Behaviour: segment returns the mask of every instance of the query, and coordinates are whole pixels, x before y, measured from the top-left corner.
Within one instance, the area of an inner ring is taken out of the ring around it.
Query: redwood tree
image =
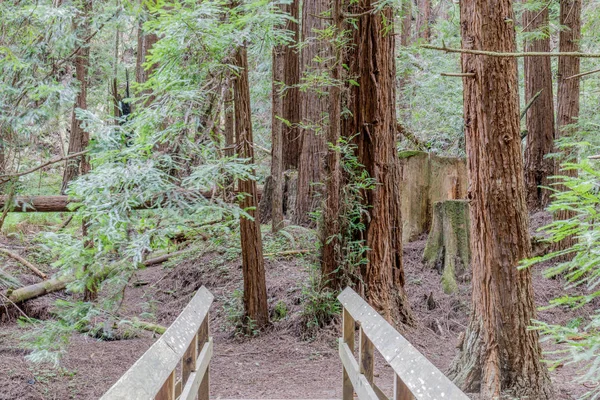
[[[240,230],[242,254],[242,263],[244,287],[244,304],[246,317],[250,319],[260,328],[268,324],[268,310],[263,251],[259,219],[257,207],[258,203],[256,183],[254,179],[239,179],[238,184],[238,191],[247,194],[242,197],[239,203],[240,207],[248,213],[251,218],[241,217],[240,222]],[[234,86],[235,130],[238,156],[243,159],[248,159],[252,164],[254,161],[252,124],[251,119],[250,94],[248,76],[248,67],[247,50],[244,45],[237,49],[235,56],[235,64],[239,70]]]
[[[280,4],[281,11],[287,13],[293,18],[287,20],[286,30],[293,32],[292,43],[278,45],[274,47],[272,68],[273,72],[272,99],[272,152],[271,173],[273,187],[271,208],[272,230],[276,232],[283,227],[283,170],[288,167],[297,166],[298,151],[297,128],[298,115],[299,111],[297,86],[299,73],[299,60],[298,53],[294,47],[298,38],[298,25],[295,20],[298,15],[298,0],[288,4]]]
[[[566,79],[580,73],[580,59],[576,57],[559,57],[558,63],[557,120],[557,127],[555,138],[572,135],[574,131],[572,124],[576,123],[579,115],[580,103],[580,82],[578,78],[572,79]],[[566,28],[560,31],[559,42],[559,52],[579,52],[579,41],[581,37],[581,14],[582,4],[581,0],[560,0],[560,24]],[[561,250],[569,248],[575,244],[575,239],[572,235],[555,244],[554,250]],[[557,220],[565,220],[575,216],[574,212],[567,210],[560,210],[553,217]],[[577,170],[560,171],[560,162],[556,162],[556,175],[577,176]],[[576,156],[566,149],[562,161],[570,161]],[[561,259],[570,257],[566,256]]]
[[[395,96],[395,85],[396,79],[394,53],[394,28],[387,22],[393,20],[393,11],[389,6],[376,13],[364,13],[376,7],[376,2],[371,0],[359,0],[356,12],[365,14],[358,19],[353,39],[354,51],[353,75],[358,77],[358,86],[353,86],[351,92],[352,130],[346,133],[354,135],[358,160],[368,175],[375,183],[374,188],[364,192],[364,205],[370,215],[364,219],[367,251],[367,262],[361,272],[365,296],[368,302],[387,319],[399,323],[413,324],[413,320],[404,286],[405,281],[402,260],[402,224],[400,212],[401,189],[400,184],[401,178],[395,138],[396,127]]]
[[[547,368],[540,362],[541,350],[537,331],[527,330],[535,313],[531,271],[517,269],[519,261],[530,256],[531,250],[521,155],[517,67],[516,58],[471,55],[464,53],[462,57],[462,70],[475,76],[463,78],[464,90],[464,116],[469,179],[470,221],[472,263],[472,310],[468,326],[460,345],[460,353],[450,368],[450,376],[466,391],[480,391],[483,399],[497,399],[504,390],[519,398],[552,399],[552,390]],[[461,32],[463,48],[501,52],[515,52],[516,45],[512,0],[498,0],[492,5],[486,0],[462,0],[461,5]]]
[[[554,175],[554,164],[552,159],[545,157],[553,151],[554,131],[554,107],[552,81],[551,61],[550,57],[525,57],[524,62],[525,84],[525,100],[529,101],[540,92],[539,97],[533,102],[526,115],[527,141],[525,149],[525,182],[527,203],[530,209],[537,209],[547,207],[549,200],[549,192],[540,187],[549,185],[548,177]],[[525,10],[523,14],[523,24],[525,32],[543,33],[543,37],[525,41],[525,52],[550,52],[549,13],[548,7],[544,6],[543,10]]]
[[[303,3],[302,16],[302,40],[305,44],[301,52],[301,70],[303,83],[307,86],[300,94],[300,118],[302,125],[300,140],[300,153],[298,167],[298,178],[296,204],[293,219],[296,224],[302,224],[306,225],[310,223],[309,213],[316,209],[322,188],[319,184],[323,181],[324,158],[327,150],[325,138],[325,121],[328,109],[327,99],[324,95],[325,89],[319,86],[319,80],[314,78],[325,70],[326,66],[322,60],[327,58],[329,49],[326,43],[319,39],[319,30],[324,30],[327,26],[327,20],[321,15],[329,10],[329,0],[308,0]]]
[[[69,139],[68,154],[78,153],[86,149],[89,143],[89,133],[82,128],[82,121],[79,120],[76,114],[76,109],[87,110],[87,98],[88,76],[90,49],[86,38],[89,38],[89,23],[88,19],[92,10],[92,0],[84,0],[80,10],[81,14],[74,25],[74,29],[81,42],[81,46],[75,54],[75,63],[76,79],[79,85],[79,90],[76,96],[75,102],[71,118],[71,131]],[[70,182],[79,176],[89,172],[90,168],[88,157],[84,155],[66,161],[65,168],[63,175],[61,192],[64,194]]]

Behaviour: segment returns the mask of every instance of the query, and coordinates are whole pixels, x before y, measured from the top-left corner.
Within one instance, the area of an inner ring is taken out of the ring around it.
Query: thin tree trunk
[[[69,141],[68,154],[78,153],[86,149],[89,143],[89,134],[82,127],[82,122],[77,118],[76,109],[87,110],[87,95],[88,79],[89,57],[90,52],[88,43],[84,43],[75,55],[75,61],[76,79],[79,84],[79,91],[77,94],[71,118],[71,131]],[[61,193],[65,193],[70,182],[79,176],[89,172],[90,168],[88,157],[83,155],[79,158],[73,158],[66,161],[62,182]],[[85,0],[82,5],[81,14],[77,22],[74,26],[74,31],[78,32],[77,35],[81,40],[89,36],[89,22],[87,21],[92,9],[92,4],[91,0]]]
[[[316,83],[300,93],[301,101],[300,117],[304,127],[301,133],[301,147],[298,168],[298,189],[296,201],[296,207],[293,217],[294,223],[302,225],[311,225],[310,213],[316,210],[322,190],[322,183],[325,155],[327,151],[325,138],[328,103],[324,93],[326,88],[320,87]],[[303,5],[302,41],[308,43],[302,48],[301,65],[302,79],[306,82],[314,81],[313,75],[320,75],[327,67],[322,60],[327,59],[329,49],[326,43],[319,39],[319,30],[326,29],[326,20],[320,16],[329,10],[329,2],[325,0],[306,0]]]
[[[364,205],[369,213],[369,217],[363,219],[366,229],[367,263],[361,269],[365,295],[368,302],[387,319],[396,323],[412,324],[414,322],[404,287],[405,282],[402,259],[402,227],[400,201],[401,197],[400,186],[401,174],[395,139],[396,126],[395,97],[395,86],[394,33],[392,27],[384,21],[393,21],[393,13],[391,7],[385,7],[381,12],[360,16],[354,35],[355,58],[358,61],[354,64],[360,85],[354,89],[355,98],[352,104],[353,124],[357,133],[355,138],[358,160],[363,166],[368,176],[376,182],[374,188],[364,194]],[[363,12],[376,6],[373,0],[359,0],[357,11]]]
[[[525,182],[527,203],[530,209],[536,209],[545,208],[549,202],[550,193],[539,186],[549,186],[548,177],[554,175],[554,164],[552,159],[545,156],[552,152],[554,137],[554,107],[552,81],[551,61],[549,57],[536,59],[525,57],[524,62],[525,84],[525,101],[528,101],[541,91],[539,98],[531,106],[526,113],[527,142],[525,150]],[[537,32],[541,30],[546,34],[544,38],[528,41],[525,45],[525,51],[532,52],[550,52],[549,14],[548,7],[543,9],[523,12],[523,24],[526,32]]]
[[[252,219],[241,217],[240,222],[240,230],[243,265],[244,295],[245,316],[252,320],[257,328],[261,328],[267,325],[269,321],[262,241],[257,207],[258,203],[256,183],[254,179],[238,180],[238,188],[240,192],[249,194],[239,202],[240,207],[248,213]],[[250,95],[248,75],[247,47],[239,47],[235,56],[236,65],[240,70],[234,85],[235,119],[235,127],[237,148],[239,157],[254,162],[252,125],[251,119]]]
[[[274,46],[273,52],[272,103],[272,150],[271,173],[273,187],[271,211],[272,228],[272,232],[276,233],[283,227],[283,183],[282,150],[283,128],[284,124],[281,119],[283,114],[283,105],[281,89],[281,85],[283,81],[285,64],[284,54],[284,45]]]
[[[520,141],[520,124],[516,59],[462,54],[462,70],[476,75],[463,78],[464,92],[464,116],[469,179],[470,220],[473,285],[471,318],[460,347],[460,353],[451,366],[449,376],[466,391],[480,391],[482,399],[499,399],[503,390],[517,398],[552,399],[551,384],[547,370],[540,360],[542,355],[537,331],[527,329],[536,314],[530,270],[517,270],[519,261],[530,256],[531,250]],[[516,48],[514,24],[505,21],[515,20],[511,0],[497,0],[492,8],[487,0],[464,0],[461,4],[461,31],[463,48],[494,51],[514,52]]]
[[[430,23],[432,8],[431,0],[419,0],[419,11],[417,21],[417,25],[416,29],[418,37],[424,39],[429,42],[431,34]]]
[[[411,36],[412,14],[412,0],[402,0],[402,17],[401,21],[400,44],[403,46],[408,46],[411,41]]]
[[[323,280],[329,288],[336,290],[341,289],[342,284],[338,270],[341,254],[339,235],[340,231],[339,219],[340,215],[340,152],[336,149],[341,133],[341,91],[343,67],[343,61],[342,56],[343,48],[337,46],[333,40],[330,52],[334,57],[334,63],[331,73],[333,83],[329,89],[329,124],[327,136],[328,147],[327,159],[326,201],[323,216],[324,221],[323,226],[321,271]],[[335,26],[335,35],[342,35],[344,28],[344,19],[342,13],[342,0],[333,0],[332,16]]]
[[[158,40],[158,36],[153,33],[144,32],[143,25],[149,14],[145,6],[142,9],[144,10],[140,17],[138,26],[137,39],[136,73],[136,81],[141,84],[146,82],[156,67],[156,64],[147,69],[144,66],[148,55],[153,46]]]
[[[300,52],[293,46],[299,42],[299,26],[297,21],[299,20],[299,0],[294,0],[289,4],[281,4],[282,8],[289,13],[291,19],[288,19],[285,29],[289,31],[293,32],[291,44],[284,47],[284,52],[283,57],[284,61],[283,82],[286,87],[282,100],[282,116],[288,123],[284,124],[282,128],[282,166],[283,170],[298,168],[301,141],[300,140],[300,130],[298,126],[300,119],[300,94],[298,89],[298,85],[300,81]]]
[[[580,79],[565,79],[580,73],[580,59],[575,57],[560,57],[558,61],[558,81],[557,104],[558,102],[556,139],[574,134],[576,129],[570,125],[576,123],[579,116],[580,102]],[[560,25],[567,27],[561,31],[559,37],[559,50],[563,52],[579,51],[579,42],[581,38],[581,14],[582,4],[581,0],[560,0]],[[563,150],[564,156],[562,160],[556,162],[555,175],[577,177],[577,170],[560,171],[560,162],[576,160],[577,155],[568,150]],[[567,249],[576,244],[575,236],[570,236],[554,244],[554,250],[562,250]],[[575,217],[575,212],[567,210],[559,210],[554,216],[554,220],[565,220]],[[561,256],[561,260],[567,260],[573,256],[570,255]],[[562,186],[558,190],[565,190]]]

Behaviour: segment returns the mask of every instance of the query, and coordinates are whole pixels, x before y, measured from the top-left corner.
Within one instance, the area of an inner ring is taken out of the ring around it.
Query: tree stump
[[[432,223],[432,213],[435,202],[451,199],[466,199],[468,183],[465,158],[441,157],[430,153],[415,151],[405,151],[399,153],[400,162],[402,169],[402,199],[401,203],[403,227],[402,232],[404,242],[414,241],[422,234],[429,231]]]
[[[470,260],[469,233],[469,205],[467,200],[447,200],[434,203],[433,218],[431,230],[427,241],[423,256],[423,261],[429,268],[436,268],[442,276],[442,284],[444,292],[449,294],[458,291],[457,277],[465,276]]]

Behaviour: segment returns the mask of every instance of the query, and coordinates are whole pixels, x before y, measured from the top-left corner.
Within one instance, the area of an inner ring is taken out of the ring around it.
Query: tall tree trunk
[[[140,19],[138,24],[137,39],[136,71],[136,81],[141,84],[146,82],[156,67],[156,64],[147,69],[144,66],[148,55],[153,46],[158,40],[158,36],[153,33],[144,31],[143,25],[149,16],[148,10],[143,5],[143,11],[140,16]]]
[[[296,207],[293,217],[294,223],[308,226],[311,222],[309,213],[316,209],[322,189],[321,185],[323,176],[324,158],[327,150],[325,138],[328,103],[324,94],[325,88],[319,86],[319,80],[314,80],[314,75],[320,75],[327,67],[322,60],[328,59],[328,47],[326,43],[319,39],[319,30],[326,29],[326,21],[321,15],[329,10],[329,2],[325,0],[306,0],[303,5],[302,40],[307,44],[302,48],[301,63],[302,80],[306,83],[310,83],[309,87],[301,92],[301,105],[300,114],[303,127],[301,134],[301,147],[298,168],[298,182],[296,202]]]
[[[404,275],[402,259],[402,227],[400,201],[401,197],[400,186],[401,176],[395,138],[396,127],[395,96],[395,84],[394,35],[393,28],[385,21],[393,21],[393,13],[391,7],[385,7],[382,11],[375,14],[370,13],[360,17],[354,35],[355,57],[357,61],[355,65],[359,86],[354,88],[355,94],[352,111],[356,135],[355,140],[358,160],[370,178],[376,182],[373,189],[367,190],[364,196],[365,205],[370,215],[363,220],[366,228],[367,263],[361,271],[365,295],[368,302],[387,319],[396,323],[412,324],[413,320],[404,286]],[[372,9],[377,4],[371,0],[359,0],[357,12],[364,12]]]
[[[283,226],[283,169],[298,166],[298,154],[297,126],[299,115],[298,92],[297,85],[299,77],[299,58],[298,53],[294,47],[298,40],[298,25],[296,21],[298,14],[298,0],[296,0],[289,4],[280,4],[281,11],[290,15],[293,19],[288,19],[285,29],[293,32],[293,43],[275,46],[273,50],[273,75],[272,98],[272,152],[271,175],[273,180],[272,211],[272,231],[277,233]]]
[[[410,44],[411,40],[412,13],[412,0],[402,0],[402,17],[401,21],[400,44],[403,46],[407,46]]]
[[[79,84],[79,91],[76,96],[75,102],[71,118],[71,130],[69,141],[68,154],[78,153],[86,149],[89,143],[89,134],[82,127],[82,122],[77,118],[76,109],[87,110],[87,95],[88,79],[89,57],[90,52],[89,43],[82,43],[81,47],[75,55],[75,61],[76,79]],[[66,161],[62,182],[61,193],[65,193],[70,182],[79,176],[89,172],[90,168],[88,157],[84,155],[79,158],[73,158]],[[74,26],[74,31],[78,32],[77,37],[82,41],[89,36],[89,23],[88,19],[92,9],[92,0],[84,0],[82,7],[80,16]]]
[[[462,70],[476,75],[464,78],[464,116],[469,178],[470,220],[473,292],[471,317],[460,347],[460,353],[451,366],[449,376],[467,391],[480,391],[483,399],[499,399],[502,391],[507,391],[517,398],[552,399],[551,384],[547,370],[541,362],[541,350],[537,331],[528,330],[535,311],[530,270],[517,270],[519,261],[530,256],[531,251],[521,152],[517,68],[517,59],[462,54]],[[498,0],[492,5],[486,0],[464,0],[461,4],[461,31],[463,48],[503,52],[516,52],[515,26],[508,21],[515,20],[511,0]]]
[[[269,320],[262,241],[258,212],[257,208],[258,204],[256,183],[254,179],[238,180],[238,190],[243,193],[247,193],[239,203],[240,207],[248,213],[252,219],[241,217],[240,222],[240,230],[243,264],[244,298],[245,316],[255,322],[257,328],[261,328],[267,325]],[[248,71],[247,48],[242,46],[236,51],[235,60],[236,66],[240,69],[234,87],[235,119],[235,128],[238,157],[254,162],[253,141]]]
[[[273,71],[272,82],[272,129],[271,174],[273,187],[271,211],[272,228],[272,232],[276,233],[282,228],[283,224],[283,165],[282,161],[283,150],[282,146],[284,122],[280,119],[283,115],[283,103],[281,86],[284,78],[285,61],[284,54],[284,45],[279,45],[274,47],[273,52],[272,73]]]
[[[336,290],[341,288],[340,274],[338,270],[341,254],[339,235],[340,231],[339,217],[340,211],[340,152],[335,148],[340,138],[342,125],[341,116],[341,91],[343,67],[342,53],[343,49],[332,40],[330,52],[334,57],[331,73],[332,84],[329,89],[329,125],[327,133],[327,141],[329,145],[327,153],[327,165],[326,196],[325,207],[323,211],[323,219],[321,271],[323,280],[329,288]],[[333,0],[332,15],[335,26],[335,35],[342,35],[344,30],[344,19],[342,13],[342,0]]]
[[[576,57],[560,57],[558,61],[558,80],[557,103],[558,102],[556,139],[574,134],[575,130],[571,125],[576,123],[579,116],[580,102],[580,79],[566,79],[580,73],[580,59]],[[574,52],[579,51],[579,43],[581,36],[581,14],[582,4],[581,0],[560,0],[560,25],[567,27],[561,31],[559,37],[559,52]],[[554,250],[565,250],[576,244],[575,236],[570,236],[554,244]],[[575,216],[574,212],[567,210],[559,210],[554,216],[554,220],[566,220]],[[556,162],[556,175],[577,177],[577,170],[560,171],[560,162]],[[577,155],[568,150],[563,150],[565,155],[561,161],[572,161]],[[564,260],[570,259],[570,254],[560,258]],[[565,190],[560,186],[558,190]]]
[[[525,84],[525,100],[528,101],[541,91],[540,95],[529,108],[526,115],[527,141],[525,152],[525,182],[527,203],[530,209],[537,209],[546,207],[549,202],[549,192],[539,187],[549,185],[548,177],[554,174],[554,161],[545,156],[552,152],[554,137],[554,107],[552,81],[551,61],[549,57],[536,58],[530,57],[525,57],[524,62]],[[523,24],[525,32],[544,32],[545,38],[527,41],[525,45],[525,51],[532,52],[550,52],[549,13],[548,8],[544,6],[542,10],[526,10],[523,14]]]
[[[288,19],[285,29],[292,32],[292,43],[284,48],[283,60],[284,58],[283,82],[286,88],[282,96],[282,116],[288,123],[284,124],[282,128],[282,168],[285,170],[294,168],[298,168],[301,145],[299,124],[300,120],[300,95],[298,87],[300,80],[300,53],[294,45],[299,42],[299,6],[300,0],[294,0],[289,4],[281,4],[283,10],[289,14],[292,19]]]
[[[417,25],[416,29],[418,37],[424,39],[428,42],[430,40],[431,32],[430,24],[432,8],[431,0],[419,0],[419,11],[417,19]]]

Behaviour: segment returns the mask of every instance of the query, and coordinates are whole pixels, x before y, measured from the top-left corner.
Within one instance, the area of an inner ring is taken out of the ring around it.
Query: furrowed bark
[[[531,105],[526,113],[527,143],[525,149],[525,182],[527,203],[530,209],[539,209],[548,206],[550,194],[548,190],[544,190],[540,186],[549,186],[548,177],[554,175],[554,161],[545,156],[552,152],[554,137],[554,108],[551,63],[550,58],[533,58],[525,57],[524,62],[525,84],[525,98],[527,102],[541,91],[540,95]],[[541,10],[526,10],[523,14],[523,24],[526,32],[537,32],[542,30],[546,36],[540,39],[526,41],[525,51],[550,52],[549,14],[548,7]]]
[[[503,391],[517,398],[548,399],[553,397],[552,388],[547,369],[541,362],[542,355],[537,331],[527,330],[535,313],[531,270],[517,270],[519,261],[531,255],[528,212],[526,205],[520,140],[520,123],[516,58],[479,55],[464,53],[462,57],[462,72],[471,72],[476,76],[463,78],[464,92],[464,116],[469,178],[470,222],[470,241],[473,275],[472,312],[460,351],[449,371],[449,377],[466,391],[479,391],[483,399],[498,399]],[[461,5],[461,32],[463,48],[500,52],[514,52],[516,48],[515,29],[513,24],[514,16],[511,0],[497,0],[493,6],[486,0],[462,0]]]
[[[580,59],[576,57],[560,57],[558,63],[558,84],[557,101],[558,105],[557,118],[557,126],[555,138],[567,137],[576,133],[576,129],[573,124],[577,123],[580,109],[580,79],[565,79],[580,73]],[[559,47],[561,52],[578,52],[581,35],[581,14],[582,4],[581,0],[560,0],[560,25],[567,27],[561,31],[559,37]],[[563,149],[563,158],[556,162],[555,169],[555,174],[564,176],[577,177],[577,170],[561,171],[560,162],[577,160],[577,155],[568,149]],[[574,236],[569,236],[553,245],[555,251],[568,249],[577,243]],[[565,220],[575,217],[575,212],[568,210],[558,210],[554,216],[554,220]],[[559,257],[563,262],[573,257],[569,254]],[[559,186],[558,190],[565,190],[564,186]]]
[[[252,219],[241,217],[240,222],[240,231],[243,263],[244,297],[244,304],[246,317],[252,320],[257,328],[262,328],[268,324],[269,320],[262,241],[257,207],[258,203],[256,184],[255,180],[238,180],[238,190],[243,193],[247,193],[238,204],[248,213]],[[235,57],[236,65],[240,70],[234,85],[235,119],[236,142],[239,157],[254,162],[253,141],[253,136],[251,118],[250,95],[248,76],[248,69],[247,48],[242,46],[237,49]]]
[[[395,139],[396,135],[395,87],[396,83],[393,28],[384,22],[393,20],[392,7],[386,7],[380,12],[363,15],[358,19],[357,28],[354,32],[355,61],[352,65],[353,75],[359,78],[359,86],[354,86],[351,92],[352,132],[358,132],[354,140],[359,161],[364,167],[370,178],[376,181],[375,187],[364,194],[364,203],[371,217],[363,220],[366,227],[367,262],[362,271],[365,297],[370,304],[387,319],[397,324],[414,324],[404,285],[405,281],[402,260],[401,186],[401,174]],[[373,0],[360,0],[356,11],[363,12],[376,6]]]

